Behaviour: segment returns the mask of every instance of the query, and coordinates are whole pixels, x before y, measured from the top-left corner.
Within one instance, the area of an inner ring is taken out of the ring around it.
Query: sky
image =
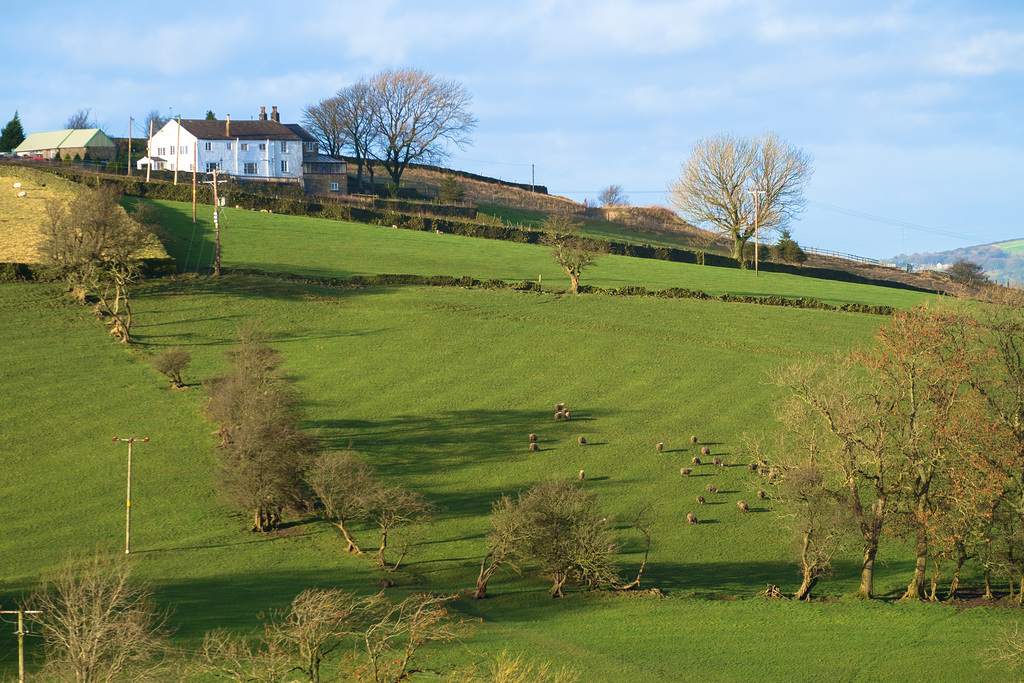
[[[477,125],[471,148],[451,148],[449,167],[513,181],[545,185],[552,194],[593,201],[606,186],[620,184],[633,205],[668,205],[667,190],[698,140],[723,133],[754,137],[770,130],[813,157],[815,172],[806,190],[807,210],[790,228],[801,245],[873,258],[951,249],[1024,237],[1020,205],[1024,189],[1024,4],[1017,0],[846,1],[794,0],[520,0],[515,3],[310,0],[296,4],[250,0],[244,3],[34,0],[5,5],[0,52],[0,127],[18,113],[26,133],[62,129],[71,113],[86,107],[111,137],[127,136],[131,116],[134,136],[146,137],[141,122],[154,109],[166,116],[256,118],[261,106],[278,106],[283,122],[300,122],[303,108],[383,69],[410,67],[458,81],[472,94]]]

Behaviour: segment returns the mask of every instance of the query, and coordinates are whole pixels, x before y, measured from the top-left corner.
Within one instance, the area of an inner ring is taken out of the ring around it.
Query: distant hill
[[[898,264],[909,263],[920,269],[942,271],[958,259],[971,261],[981,266],[990,279],[1004,284],[1008,281],[1018,283],[1024,281],[1024,239],[1020,239],[939,252],[896,256],[891,261]]]

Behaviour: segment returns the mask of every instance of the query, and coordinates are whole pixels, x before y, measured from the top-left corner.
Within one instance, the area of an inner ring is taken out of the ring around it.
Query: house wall
[[[333,174],[305,174],[304,179],[305,195],[327,195],[334,196],[347,194],[347,175]],[[331,190],[331,184],[335,182],[338,186],[338,190]]]
[[[179,170],[191,171],[193,162],[193,148],[198,150],[198,172],[207,172],[210,164],[215,163],[221,171],[243,179],[280,179],[299,180],[302,176],[302,146],[299,140],[280,141],[263,139],[198,140],[182,126],[179,147]],[[153,136],[150,146],[151,155],[167,159],[166,170],[175,170],[175,159],[173,153],[177,138],[177,121],[171,121]],[[282,170],[282,161],[287,162],[287,170]],[[160,154],[162,148],[168,154]],[[246,173],[247,169],[256,173]]]

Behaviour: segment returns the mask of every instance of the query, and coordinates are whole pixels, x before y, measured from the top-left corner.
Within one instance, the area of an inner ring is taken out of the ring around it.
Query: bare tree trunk
[[[571,290],[570,290],[572,294],[578,294],[580,274],[571,269],[567,271],[571,280]]]
[[[816,585],[818,578],[809,571],[805,570],[802,583],[797,592],[792,595],[795,600],[804,600],[809,601],[811,598],[811,591]]]
[[[861,581],[858,593],[859,596],[870,599],[873,598],[873,570],[878,547],[878,542],[876,538],[866,540],[862,565]]]
[[[379,566],[383,567],[387,567],[388,565],[385,558],[385,552],[387,545],[387,531],[382,529],[381,538],[381,543],[377,553]]]
[[[338,520],[335,524],[341,531],[348,544],[346,552],[353,554],[363,554],[363,551],[358,546],[344,525],[344,520]]]
[[[958,544],[958,551],[956,565],[950,585],[948,593],[947,600],[953,600],[957,594],[960,578],[961,570],[968,558],[966,553],[963,549],[962,544]]]
[[[492,561],[490,565],[487,565],[487,561],[495,555],[493,549],[482,560],[479,574],[476,582],[476,586],[474,594],[474,599],[482,599],[486,598],[487,590],[487,585],[500,566],[501,561]]]
[[[552,588],[548,591],[552,598],[564,598],[563,587],[567,579],[567,575],[563,574],[556,574]]]
[[[928,553],[927,534],[925,529],[922,525],[918,525],[916,532],[917,544],[917,555],[914,575],[902,599],[907,600],[924,600],[926,596],[925,584],[926,580],[926,570]]]

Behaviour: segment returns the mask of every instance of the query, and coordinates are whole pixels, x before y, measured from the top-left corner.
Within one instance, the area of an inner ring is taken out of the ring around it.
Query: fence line
[[[828,256],[858,262],[899,269],[899,266],[883,262],[879,260],[846,253],[803,246],[802,248],[806,253],[823,256]]]

